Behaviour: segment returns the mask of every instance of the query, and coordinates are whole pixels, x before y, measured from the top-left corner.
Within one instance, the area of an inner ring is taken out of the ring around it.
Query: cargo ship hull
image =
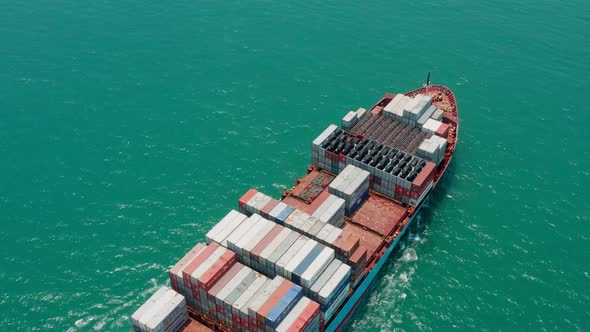
[[[251,188],[238,200],[239,212],[233,209],[206,234],[206,244],[199,243],[169,270],[171,289],[164,286],[131,316],[136,332],[152,332],[164,329],[174,331],[335,331],[343,330],[388,260],[398,250],[420,210],[440,181],[452,158],[457,141],[459,122],[456,100],[450,89],[428,83],[424,87],[402,94],[385,94],[373,107],[349,112],[342,120],[341,127],[332,124],[312,142],[312,162],[303,178],[298,179],[292,188],[283,192],[280,201]]]

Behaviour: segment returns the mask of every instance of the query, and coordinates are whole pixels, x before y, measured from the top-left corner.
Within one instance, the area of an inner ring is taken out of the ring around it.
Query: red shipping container
[[[249,189],[239,200],[239,206],[241,210],[243,210],[248,201],[257,193],[258,193],[258,191],[254,189]]]
[[[434,176],[434,172],[436,167],[435,164],[432,163],[428,161],[421,171],[417,176],[412,183],[412,188],[415,188],[417,192],[421,193],[428,184],[430,179]]]
[[[276,237],[284,228],[283,226],[279,225],[275,225],[265,237],[251,250],[250,255],[251,259],[257,263],[260,255],[264,250]]]
[[[448,136],[449,126],[448,124],[444,123],[443,124],[442,123],[436,132],[436,135],[442,137],[446,138]]]
[[[178,292],[179,290],[178,283],[176,277],[177,274],[187,267],[187,266],[193,259],[197,257],[200,252],[205,249],[206,245],[199,243],[194,247],[182,258],[169,270],[169,277],[171,284],[172,288]]]
[[[299,316],[292,324],[287,331],[290,332],[295,332],[304,331],[314,319],[318,314],[319,316],[320,307],[318,303],[311,301]]]
[[[259,309],[256,313],[256,320],[257,326],[262,327],[266,326],[266,319],[269,313],[278,303],[285,295],[294,284],[288,280],[284,280],[281,284],[266,301]]]
[[[244,266],[240,263],[235,263],[213,286],[207,293],[207,299],[210,304],[215,304],[215,297],[225,286]]]
[[[198,286],[205,290],[209,290],[221,277],[236,261],[236,254],[229,250],[228,250],[204,273],[198,279]]]
[[[395,193],[401,193],[399,194],[403,193],[403,189],[405,189],[400,185],[396,185],[395,188]]]
[[[330,193],[326,191],[322,191],[314,201],[310,204],[305,206],[302,210],[306,213],[312,215],[326,200],[331,195]],[[295,206],[291,206],[296,208],[298,208]]]
[[[272,199],[261,209],[260,213],[264,218],[269,219],[269,214],[279,203],[279,201],[274,199]]]
[[[352,275],[356,274],[360,270],[364,269],[367,258],[367,250],[365,247],[359,246],[352,255],[349,259],[348,262],[352,269]]]
[[[214,251],[220,247],[217,243],[211,243],[198,255],[189,263],[188,263],[186,267],[183,271],[183,280],[184,284],[187,288],[191,287],[191,282],[190,275],[210,256]]]
[[[346,258],[350,257],[350,256],[358,247],[360,243],[360,239],[356,236],[352,234],[343,232],[336,240],[333,245],[338,249],[338,253]]]

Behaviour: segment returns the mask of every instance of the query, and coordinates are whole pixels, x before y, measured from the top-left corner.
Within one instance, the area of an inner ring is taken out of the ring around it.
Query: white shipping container
[[[333,244],[340,235],[342,234],[343,230],[339,228],[336,228],[324,238],[324,241],[329,244]]]
[[[224,309],[225,316],[231,320],[232,305],[246,290],[256,279],[258,273],[255,271],[245,266],[224,288],[221,292],[218,293],[217,298],[221,303]]]
[[[442,124],[441,122],[431,118],[427,120],[422,127],[422,131],[433,134],[436,133],[436,132]]]
[[[335,251],[331,248],[325,247],[319,255],[305,271],[301,276],[301,285],[305,288],[310,288],[324,270],[334,259],[335,255]]]
[[[309,239],[305,244],[293,257],[284,267],[284,277],[292,281],[292,274],[299,265],[310,253],[315,247],[319,245],[317,241]]]
[[[162,307],[151,317],[146,324],[147,329],[150,331],[163,331],[166,324],[167,325],[178,325],[179,321],[183,323],[188,320],[188,316],[186,313],[186,302],[183,296],[177,293],[168,301],[169,302],[164,303]]]
[[[347,297],[350,289],[350,286],[346,286],[337,296],[337,297],[327,310],[323,313],[323,318],[325,321],[329,321],[332,317],[338,308],[340,307]]]
[[[268,267],[273,269],[273,273],[276,273],[277,268],[276,266],[281,257],[288,252],[288,251],[299,239],[303,238],[305,239],[306,237],[296,232],[292,232],[286,239],[283,243],[280,244],[274,252],[272,252],[266,263],[271,266]]]
[[[261,217],[261,221],[262,227],[256,230],[252,229],[253,236],[249,240],[249,242],[245,243],[241,247],[242,254],[245,259],[249,262],[252,257],[250,253],[255,247],[274,227],[278,225]]]
[[[315,140],[311,143],[315,146],[320,146],[325,140],[327,138],[339,127],[331,123]]]
[[[232,314],[235,316],[240,316],[241,319],[247,320],[247,309],[245,307],[248,303],[260,290],[270,279],[263,275],[257,273],[256,278],[232,305]],[[244,308],[246,313],[242,314],[243,311]]]
[[[167,295],[169,288],[165,286],[162,286],[141,306],[132,314],[131,318],[133,325],[141,329],[145,319],[142,317],[152,314],[162,302],[167,300],[166,295],[171,298],[172,294]]]
[[[367,110],[363,108],[360,108],[356,111],[357,117],[359,120],[363,118],[363,117],[367,112]]]
[[[383,109],[384,112],[391,113],[395,105],[397,104],[403,99],[404,95],[402,94],[397,94]]]
[[[253,206],[255,206],[259,201],[265,197],[266,197],[266,195],[260,192],[257,192],[247,203],[246,201],[245,209],[249,214],[254,213]]]
[[[312,299],[317,301],[317,295],[334,274],[344,263],[337,259],[333,259],[330,263],[326,269],[321,273],[317,280],[313,283],[311,288],[309,290],[309,295]]]
[[[219,260],[222,255],[229,250],[223,247],[219,247],[208,257],[204,260],[202,264],[193,271],[190,276],[192,284],[197,285],[198,283],[197,281],[199,277],[209,269],[213,264]]]
[[[175,303],[173,299],[177,296],[184,301],[184,297],[168,287],[163,286],[143,305],[132,315],[132,323],[144,331],[151,331],[175,308],[170,306],[170,302]],[[186,307],[186,302],[184,302],[184,303]]]
[[[261,231],[266,224],[264,218],[257,214],[253,214],[249,219],[250,219],[254,222],[251,228],[248,229],[246,234],[243,235],[238,241],[234,242],[228,240],[228,248],[232,250],[237,254],[241,256],[245,254],[242,249],[248,242],[249,244],[253,237],[255,237],[257,233]]]
[[[312,216],[309,220],[312,220],[314,223],[308,232],[307,235],[312,238],[316,239],[316,237],[317,235],[326,224],[325,222],[320,219],[317,218]]]
[[[332,276],[320,291],[318,294],[318,301],[322,304],[329,303],[332,298],[336,295],[335,293],[338,289],[343,283],[350,283],[351,267],[343,263],[336,272]]]
[[[438,121],[442,121],[442,119],[444,111],[440,109],[438,109],[432,114],[431,118]]]
[[[330,224],[326,224],[318,234],[317,239],[321,242],[325,242],[325,239],[337,229],[336,227]]]
[[[264,285],[253,299],[248,303],[247,307],[248,313],[248,317],[256,320],[256,314],[262,306],[266,303],[268,299],[275,291],[285,280],[283,277],[277,276],[268,283]]]
[[[310,239],[304,236],[300,236],[289,248],[280,258],[276,263],[275,268],[275,272],[283,277],[285,274],[285,267],[295,256],[303,247]]]
[[[211,242],[215,242],[223,246],[227,246],[226,237],[241,224],[247,217],[247,216],[234,210],[232,210],[216,225],[206,234],[207,244],[210,244]]]
[[[258,220],[257,218],[247,218],[233,231],[231,233],[225,240],[227,247],[231,249],[235,248],[235,244],[244,236],[249,232],[251,228],[255,225]]]

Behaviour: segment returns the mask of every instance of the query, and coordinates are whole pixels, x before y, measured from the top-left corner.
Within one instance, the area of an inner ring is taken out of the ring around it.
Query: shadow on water
[[[430,194],[407,231],[403,236],[386,263],[378,274],[357,308],[351,319],[347,324],[345,328],[346,331],[352,331],[351,322],[357,319],[361,319],[367,314],[368,308],[367,304],[371,295],[381,280],[403,255],[405,251],[414,241],[416,237],[420,237],[432,222],[435,222],[434,217],[434,211],[443,203],[445,198],[448,199],[447,194],[452,185],[456,171],[455,163],[451,162],[442,178],[437,185],[433,192]]]

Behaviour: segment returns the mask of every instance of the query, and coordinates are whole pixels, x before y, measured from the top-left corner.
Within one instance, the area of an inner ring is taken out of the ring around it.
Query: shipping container
[[[223,246],[227,246],[226,237],[241,224],[248,216],[234,210],[231,210],[228,214],[207,233],[206,236],[207,243],[215,242]]]
[[[148,332],[161,331],[179,331],[181,327],[185,324],[188,319],[185,299],[182,295],[167,287],[163,286],[150,297],[131,317],[132,323],[136,331]]]

